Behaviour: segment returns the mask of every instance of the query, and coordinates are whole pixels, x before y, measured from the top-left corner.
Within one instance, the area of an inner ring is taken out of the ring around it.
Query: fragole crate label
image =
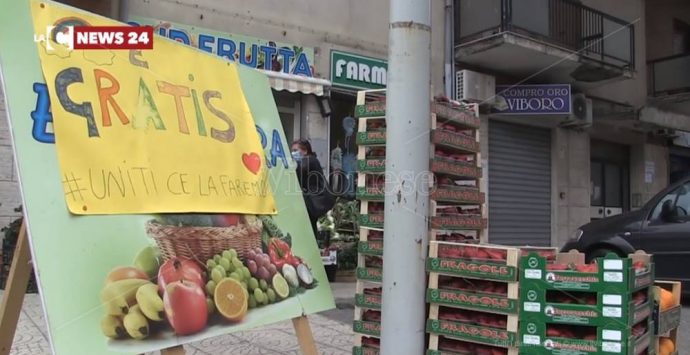
[[[382,281],[382,270],[377,268],[369,268],[361,267],[357,269],[356,273],[358,279],[367,281],[380,282]]]
[[[353,355],[378,355],[380,354],[379,350],[374,348],[366,347],[355,346],[354,348],[353,346]]]
[[[435,158],[431,162],[430,170],[435,173],[451,175],[456,177],[467,178],[477,178],[481,177],[481,169],[475,165],[465,162],[452,162],[445,159]]]
[[[386,140],[386,132],[382,130],[380,131],[374,131],[358,132],[356,140],[357,145],[380,145],[385,144]]]
[[[360,241],[358,244],[358,251],[360,254],[369,255],[379,256],[383,255],[383,241]]]
[[[381,305],[381,295],[367,294],[355,294],[355,304],[359,307],[371,309],[376,309],[374,310],[380,309]]]
[[[378,201],[383,200],[385,196],[385,186],[367,186],[363,187],[357,187],[357,198],[361,200]]]
[[[507,347],[515,343],[516,333],[504,330],[461,323],[439,320],[428,319],[427,322],[427,331],[431,333],[450,336],[458,339],[465,340],[504,347]]]
[[[433,144],[445,146],[460,150],[469,153],[475,153],[479,151],[479,144],[474,138],[461,133],[450,132],[441,130],[433,130],[431,139]]]
[[[377,322],[355,321],[353,324],[353,328],[354,332],[362,334],[370,335],[375,336],[380,336],[381,324]]]
[[[359,216],[359,222],[360,226],[377,228],[375,227],[383,227],[384,219],[384,214],[380,213],[376,213],[378,214],[364,214]]]
[[[358,170],[362,172],[381,172],[385,171],[385,159],[375,158],[370,159],[358,160]]]
[[[386,104],[383,100],[380,102],[373,102],[361,105],[357,105],[355,109],[355,116],[359,118],[360,117],[380,117],[385,116]]]
[[[439,304],[443,305],[458,306],[465,308],[478,310],[482,311],[487,310],[494,312],[500,312],[508,314],[517,312],[517,301],[504,296],[484,294],[458,290],[430,289],[427,292],[427,302]]]
[[[427,271],[436,272],[447,274],[475,278],[481,278],[489,280],[506,281],[515,281],[517,277],[517,271],[515,267],[502,264],[479,261],[473,261],[462,259],[432,258],[427,258]]]
[[[456,188],[441,186],[443,187],[436,187],[431,194],[431,199],[437,201],[461,203],[474,203],[478,204],[484,202],[484,194],[479,192],[479,190],[475,188]]]
[[[484,219],[479,215],[470,215],[448,214],[439,214],[439,215],[431,217],[431,228],[438,229],[463,230],[461,229],[472,230],[481,229],[486,227],[486,219]]]

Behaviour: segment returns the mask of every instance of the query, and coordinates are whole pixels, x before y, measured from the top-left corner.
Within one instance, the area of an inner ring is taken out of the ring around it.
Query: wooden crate
[[[679,349],[678,348],[678,330],[677,328],[672,330],[665,336],[671,339],[675,345],[675,351],[670,355],[679,355],[680,353]],[[656,338],[656,345],[655,343],[656,354],[659,354],[661,336],[657,337]]]
[[[433,305],[478,311],[500,314],[518,314],[519,294],[519,282],[510,282],[506,283],[507,289],[507,294],[505,295],[476,292],[466,290],[444,289],[439,286],[439,278],[443,275],[433,272],[429,274],[427,294],[427,302],[433,307]]]
[[[656,335],[664,335],[668,334],[679,327],[680,323],[682,306],[680,302],[681,300],[681,283],[677,281],[668,281],[656,280],[654,283],[653,291],[655,302],[654,318],[656,325]],[[673,297],[673,307],[663,311],[660,308],[660,290],[662,288],[672,293]]]
[[[439,341],[442,335],[435,334],[431,333],[433,334],[429,334],[429,340],[428,351],[425,353],[428,355],[455,355],[460,353],[451,352],[447,351],[443,351],[439,350]],[[512,346],[504,346],[508,351],[508,355],[519,355],[519,348]],[[443,335],[443,337],[450,339],[471,343],[483,345],[488,345],[483,343],[477,343],[463,339],[459,339],[452,337]]]

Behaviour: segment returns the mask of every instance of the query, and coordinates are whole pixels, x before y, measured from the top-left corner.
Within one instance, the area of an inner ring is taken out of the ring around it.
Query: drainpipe
[[[445,5],[445,83],[445,94],[449,99],[454,99],[454,74],[455,70],[454,49],[454,0],[446,0]]]
[[[428,185],[430,112],[430,73],[431,51],[430,0],[390,0],[388,73],[386,114],[387,127],[386,160],[386,188],[384,233],[381,355],[424,354],[426,309],[425,304],[426,275],[425,268],[428,235],[429,189]]]

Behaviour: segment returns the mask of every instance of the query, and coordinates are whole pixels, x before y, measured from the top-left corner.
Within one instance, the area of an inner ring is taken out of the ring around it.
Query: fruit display
[[[202,264],[198,261],[180,256],[169,256],[164,261],[157,247],[147,246],[137,254],[132,265],[114,267],[105,277],[105,284],[99,295],[106,315],[101,320],[100,326],[103,334],[110,339],[126,339],[143,340],[155,335],[159,337],[171,333],[177,336],[193,335],[203,331],[212,324],[232,325],[242,322],[252,309],[264,307],[277,303],[316,287],[318,283],[304,260],[292,252],[290,234],[283,234],[270,216],[262,216],[263,233],[262,242],[263,247],[244,249],[242,253],[235,249],[220,250]],[[233,226],[240,222],[238,215],[190,215],[165,215],[166,223],[197,226],[201,224]]]
[[[430,247],[430,254],[427,260],[427,270],[434,274],[507,282],[513,282],[517,280],[517,261],[518,249],[493,245],[475,244],[455,243],[432,241]]]
[[[596,259],[589,264],[585,263],[585,255],[576,251],[565,253],[558,253],[555,258],[548,259],[534,252],[520,258],[521,271],[520,278],[525,284],[525,288],[534,289],[573,291],[585,291],[598,292],[606,290],[610,292],[616,291],[627,294],[631,294],[636,291],[648,288],[653,284],[654,266],[650,255],[640,252],[633,254],[626,258],[621,258],[613,254],[609,254],[605,257]]]
[[[487,327],[500,328],[502,329],[507,327],[508,316],[504,315],[482,312],[459,309],[447,307],[440,307],[438,318],[441,320],[459,322],[466,324]]]
[[[461,243],[474,244],[479,242],[478,238],[469,234],[459,233],[445,232],[447,233],[436,234],[436,240],[439,241],[452,242],[457,243]]]
[[[658,341],[657,354],[660,355],[671,355],[675,353],[676,353],[676,347],[675,343],[673,339],[669,337],[660,337]]]
[[[622,325],[614,321],[602,326],[591,326],[560,324],[548,324],[521,319],[520,326],[521,353],[540,354],[560,354],[567,353],[575,349],[582,355],[600,355],[612,353],[613,348],[613,353],[626,354],[654,354],[654,346],[651,331],[653,324],[648,318],[631,326]]]

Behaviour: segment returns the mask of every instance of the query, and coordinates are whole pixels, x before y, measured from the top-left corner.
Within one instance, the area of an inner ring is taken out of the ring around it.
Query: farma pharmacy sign
[[[331,52],[331,81],[334,86],[360,90],[365,89],[385,89],[387,80],[387,61],[370,57],[333,50]]]

